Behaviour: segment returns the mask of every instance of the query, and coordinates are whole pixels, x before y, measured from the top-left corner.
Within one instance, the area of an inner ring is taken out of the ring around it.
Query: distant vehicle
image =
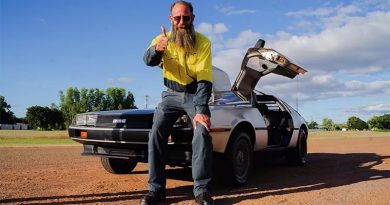
[[[288,104],[274,96],[259,92],[254,89],[260,79],[268,74],[272,73],[291,78],[299,74],[304,74],[306,70],[293,63],[280,53],[272,49],[263,48],[265,41],[259,40],[254,48],[249,48],[243,60],[241,69],[232,87],[227,74],[219,68],[213,67],[213,92],[209,104],[211,112],[211,133],[216,163],[222,163],[227,179],[236,184],[244,184],[248,179],[248,173],[253,157],[253,152],[262,151],[284,151],[289,162],[298,165],[306,164],[308,129],[306,123],[302,116]],[[135,168],[138,162],[147,162],[148,148],[148,135],[153,123],[153,109],[132,109],[82,113],[77,115],[68,130],[71,139],[82,144],[84,148],[83,155],[95,155],[100,156],[102,165],[108,172],[116,174],[129,173]],[[188,116],[184,114],[178,119],[168,140],[168,165],[175,166],[191,166],[192,149],[191,144],[193,129],[191,121]]]

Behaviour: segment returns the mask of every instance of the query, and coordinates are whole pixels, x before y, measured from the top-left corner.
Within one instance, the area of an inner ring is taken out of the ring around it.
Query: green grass
[[[46,131],[26,130],[0,130],[0,137],[27,137],[32,138],[36,137],[40,138],[44,137],[49,138],[68,138],[68,131],[64,130],[65,131]]]
[[[0,130],[0,146],[20,146],[43,145],[72,145],[79,144],[69,139],[67,131],[46,131],[24,130]]]
[[[381,131],[382,132],[374,131],[313,131],[315,132],[311,131],[313,132],[309,132],[309,139],[312,138],[355,138],[374,137],[390,137],[390,133],[388,130],[387,132]]]
[[[65,145],[78,144],[69,139],[48,138],[34,138],[24,137],[10,138],[6,138],[0,137],[0,146],[7,146],[26,145]]]

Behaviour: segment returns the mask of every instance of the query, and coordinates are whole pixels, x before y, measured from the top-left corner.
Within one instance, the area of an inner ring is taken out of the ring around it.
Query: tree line
[[[321,128],[321,129],[330,130],[341,130],[342,128],[346,128],[350,130],[363,130],[370,129],[389,130],[390,128],[390,114],[385,114],[381,116],[375,116],[370,119],[366,122],[355,116],[350,116],[345,124],[337,124],[333,122],[330,118],[324,118],[322,122],[322,127],[321,126],[320,128],[318,123],[314,121],[311,121],[308,125],[309,129]]]
[[[71,123],[76,114],[80,113],[96,111],[116,110],[123,109],[133,109],[137,108],[135,105],[135,100],[132,93],[122,88],[107,88],[105,91],[97,88],[85,89],[86,88],[79,89],[75,87],[69,87],[64,94],[63,90],[59,92],[60,102],[58,106],[53,103],[50,107],[44,106],[34,106],[27,108],[26,118],[17,119],[11,109],[11,105],[5,102],[5,97],[0,96],[1,109],[0,118],[0,124],[13,124],[19,122],[27,122],[32,129],[53,130],[66,129]]]
[[[65,125],[69,126],[76,114],[80,113],[98,111],[114,110],[127,109],[133,109],[137,108],[134,103],[135,100],[133,95],[129,90],[126,94],[126,90],[122,88],[107,88],[105,92],[96,88],[94,89],[83,89],[79,90],[73,87],[67,89],[65,94],[60,90],[60,108],[64,116]]]

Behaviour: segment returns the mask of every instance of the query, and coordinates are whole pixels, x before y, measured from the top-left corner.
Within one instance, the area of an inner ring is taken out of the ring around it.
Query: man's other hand
[[[196,130],[197,124],[197,123],[201,123],[209,132],[210,130],[211,124],[209,116],[204,114],[196,114],[193,120],[194,127]]]
[[[156,51],[159,52],[164,52],[166,49],[168,45],[168,39],[165,28],[163,27],[165,26],[161,26],[161,29],[162,35],[159,39],[156,46]]]

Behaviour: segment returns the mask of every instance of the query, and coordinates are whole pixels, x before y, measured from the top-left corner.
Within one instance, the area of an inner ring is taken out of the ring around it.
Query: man
[[[150,133],[148,146],[149,152],[148,158],[149,166],[149,191],[145,196],[141,198],[141,204],[155,204],[166,199],[165,188],[166,184],[165,167],[167,155],[167,139],[171,132],[173,124],[185,111],[193,121],[194,129],[194,134],[192,142],[192,174],[194,182],[194,193],[196,203],[204,205],[213,204],[213,200],[210,195],[208,188],[212,176],[212,142],[209,134],[210,124],[210,114],[208,102],[211,95],[212,85],[211,47],[210,42],[206,37],[199,33],[195,32],[193,22],[195,17],[191,3],[184,1],[178,1],[172,4],[170,12],[171,31],[166,33],[165,28],[161,26],[162,34],[154,39],[145,53],[144,58],[145,63],[149,66],[162,66],[164,80],[164,84],[168,89],[162,93],[162,100],[157,107],[154,116],[152,129]]]

